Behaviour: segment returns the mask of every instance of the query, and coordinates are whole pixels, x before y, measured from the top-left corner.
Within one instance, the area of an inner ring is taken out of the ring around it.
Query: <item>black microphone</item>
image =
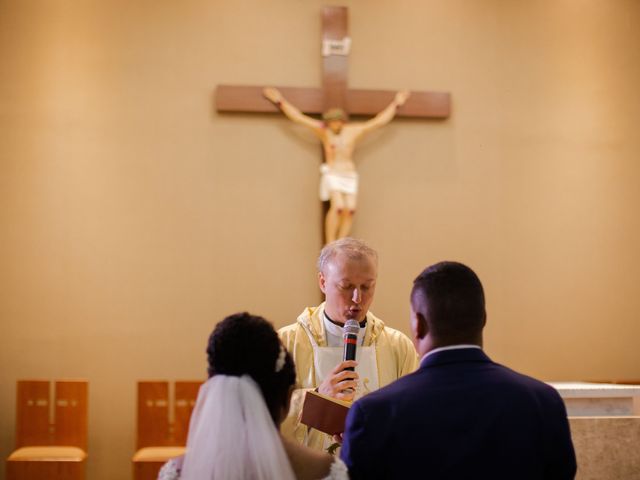
[[[344,344],[343,361],[351,360],[355,360],[358,337],[358,333],[360,329],[359,323],[354,319],[348,319],[344,325],[344,332],[343,336]],[[354,371],[354,367],[348,367],[344,370]]]

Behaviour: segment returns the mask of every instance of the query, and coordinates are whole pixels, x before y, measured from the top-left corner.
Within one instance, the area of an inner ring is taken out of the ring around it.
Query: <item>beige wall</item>
[[[146,378],[196,378],[204,376],[204,344],[216,320],[242,308],[263,314],[280,326],[293,320],[302,307],[318,301],[313,264],[320,245],[321,212],[316,196],[320,150],[308,134],[276,116],[218,115],[212,109],[213,88],[220,83],[318,86],[320,81],[319,41],[321,1],[66,1],[62,0],[18,1],[0,1],[0,317],[2,337],[0,352],[0,453],[4,459],[14,444],[15,381],[19,378],[87,377],[90,381],[90,479],[127,479],[133,446],[135,380]],[[390,1],[350,0],[353,41],[349,82],[356,87],[451,90],[454,112],[448,121],[400,120],[366,140],[358,152],[363,191],[354,234],[369,240],[381,252],[381,274],[374,310],[392,326],[407,331],[408,291],[412,278],[426,265],[442,259],[458,259],[474,267],[486,286],[489,315],[485,346],[494,359],[543,379],[640,378],[640,294],[640,215],[640,136],[636,133],[640,109],[640,3],[636,1]]]

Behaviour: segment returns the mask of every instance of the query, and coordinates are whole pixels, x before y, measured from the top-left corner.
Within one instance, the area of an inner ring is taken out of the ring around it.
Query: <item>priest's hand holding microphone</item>
[[[354,370],[357,365],[356,359],[356,351],[358,340],[358,333],[360,329],[359,323],[353,319],[349,319],[344,325],[343,341],[344,343],[343,360],[322,383],[318,388],[319,393],[350,402],[354,399],[357,387],[358,375]],[[333,441],[338,444],[342,444],[343,438],[343,433],[333,436]]]
[[[358,322],[353,319],[349,319],[344,325],[344,335],[343,333],[344,347],[343,360],[320,385],[317,392],[341,400],[350,401],[354,399],[359,376],[354,370],[357,365],[356,359],[356,351],[360,326]]]

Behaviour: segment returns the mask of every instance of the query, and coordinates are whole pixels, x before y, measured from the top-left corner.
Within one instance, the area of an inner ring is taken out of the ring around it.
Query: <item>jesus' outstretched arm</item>
[[[371,119],[360,124],[361,134],[367,133],[373,130],[383,126],[390,122],[395,116],[398,108],[404,104],[410,95],[410,91],[403,90],[396,93],[393,101],[384,109]]]
[[[277,88],[268,87],[263,90],[264,96],[278,107],[288,118],[296,123],[303,125],[312,129],[317,134],[322,130],[323,124],[322,122],[304,114],[296,107],[285,99]]]

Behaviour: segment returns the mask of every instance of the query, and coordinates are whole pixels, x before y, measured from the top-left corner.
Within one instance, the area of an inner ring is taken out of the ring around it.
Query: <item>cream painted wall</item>
[[[203,348],[212,326],[225,315],[244,308],[264,315],[280,326],[292,321],[302,308],[319,300],[313,264],[320,245],[321,212],[316,197],[320,149],[307,133],[276,116],[219,115],[212,109],[213,89],[219,83],[319,86],[320,1],[87,1],[0,1],[0,321],[3,329],[0,356],[0,454],[6,458],[14,443],[15,381],[20,378],[87,377],[90,381],[90,454],[88,479],[128,479],[134,442],[135,380],[146,378],[196,378],[205,376]],[[639,266],[640,138],[635,130],[640,113],[640,2],[498,1],[355,0],[342,3],[351,9],[352,54],[349,81],[355,87],[451,90],[454,112],[448,121],[400,120],[368,138],[357,153],[363,185],[354,233],[380,249],[380,277],[374,311],[391,325],[406,332],[410,281],[425,266],[441,259],[457,259],[474,267],[486,286],[489,315],[485,347],[496,360],[543,379],[640,378]]]

